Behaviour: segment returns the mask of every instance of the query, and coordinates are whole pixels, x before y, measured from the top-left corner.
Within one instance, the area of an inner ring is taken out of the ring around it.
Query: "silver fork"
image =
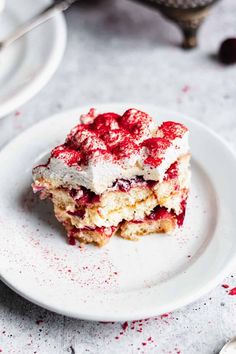
[[[65,11],[75,2],[79,0],[63,0],[49,6],[41,12],[33,17],[23,24],[21,25],[17,28],[4,39],[0,41],[0,51],[7,47],[30,31],[51,18],[57,13],[59,13]]]

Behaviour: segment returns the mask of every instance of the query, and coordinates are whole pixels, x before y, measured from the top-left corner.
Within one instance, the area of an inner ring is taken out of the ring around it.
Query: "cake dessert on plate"
[[[150,115],[131,107],[121,115],[112,112],[104,113],[99,113],[94,109],[81,116],[80,123],[73,128],[62,145],[55,147],[51,152],[48,162],[33,169],[33,192],[40,192],[41,199],[49,197],[53,203],[56,218],[63,224],[67,232],[69,243],[74,245],[76,239],[83,243],[94,243],[100,246],[104,245],[115,234],[127,239],[136,239],[140,236],[152,233],[160,232],[169,233],[183,224],[187,199],[189,191],[190,175],[189,163],[190,157],[188,139],[189,133],[187,128],[181,123],[168,121],[157,124]]]

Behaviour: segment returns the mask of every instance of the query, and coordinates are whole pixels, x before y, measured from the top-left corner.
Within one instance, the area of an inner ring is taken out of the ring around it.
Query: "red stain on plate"
[[[184,85],[182,89],[182,92],[185,93],[189,92],[191,88],[190,87],[189,85]]]

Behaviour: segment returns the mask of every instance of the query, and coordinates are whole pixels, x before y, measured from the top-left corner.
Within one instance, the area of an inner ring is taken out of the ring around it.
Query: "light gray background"
[[[32,124],[53,114],[80,105],[88,104],[95,105],[100,102],[123,101],[156,104],[189,114],[203,122],[224,137],[236,151],[236,66],[226,67],[218,63],[214,56],[221,40],[229,36],[236,36],[236,0],[224,0],[217,5],[200,31],[200,47],[190,52],[185,52],[178,48],[181,36],[174,26],[166,22],[155,12],[140,5],[124,0],[106,1],[87,1],[83,6],[79,4],[67,13],[68,33],[68,44],[61,66],[50,82],[36,97],[12,114],[0,121],[0,147],[4,146],[10,140]],[[73,354],[92,353],[125,353],[206,354],[217,353],[225,341],[236,334],[236,296],[228,296],[227,290],[220,285],[209,294],[195,303],[166,316],[130,324],[123,335],[120,323],[100,323],[75,320],[51,313],[32,304],[15,294],[1,283],[0,288],[0,352],[7,353],[69,353]],[[231,288],[236,286],[236,273],[232,268],[232,273],[222,283],[227,283]]]

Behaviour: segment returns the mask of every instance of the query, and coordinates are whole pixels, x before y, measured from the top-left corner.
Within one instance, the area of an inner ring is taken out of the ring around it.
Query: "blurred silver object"
[[[177,24],[182,31],[183,35],[183,40],[182,47],[186,49],[190,49],[197,46],[197,32],[201,24],[206,17],[209,13],[211,6],[219,0],[134,0],[136,1],[150,6],[155,8],[161,12],[163,16]]]
[[[224,345],[219,354],[235,354],[236,352],[236,337],[235,337],[229,341]]]
[[[20,38],[30,31],[43,23],[51,18],[56,14],[65,11],[75,2],[79,0],[62,0],[64,1],[59,1],[49,6],[41,12],[40,13],[36,15],[25,23],[21,25],[12,32],[9,36],[4,39],[0,41],[0,50],[1,50],[7,47],[18,39]]]

